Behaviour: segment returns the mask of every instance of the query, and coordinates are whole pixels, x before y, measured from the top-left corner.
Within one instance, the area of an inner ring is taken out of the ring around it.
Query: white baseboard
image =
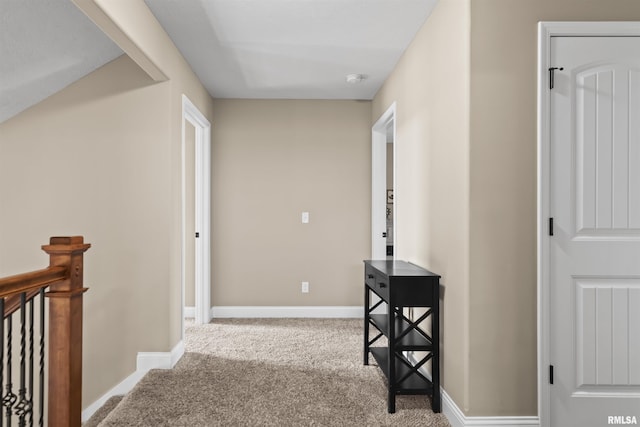
[[[123,395],[129,392],[144,376],[150,369],[169,369],[173,368],[183,355],[185,350],[183,341],[181,341],[169,352],[140,352],[137,356],[137,360],[136,371],[130,375],[82,411],[82,422],[86,422],[95,412],[105,404],[108,399],[114,396]]]
[[[183,341],[180,341],[171,352],[139,352],[137,356],[137,371],[142,371],[145,373],[152,369],[169,369],[173,368],[183,355],[185,350]]]
[[[192,306],[190,307],[185,306],[184,308],[183,315],[186,318],[195,318],[195,307]]]
[[[212,318],[362,318],[364,314],[362,306],[213,306],[210,313]]]
[[[524,426],[535,427],[540,427],[540,419],[536,416],[512,416],[508,417],[502,416],[493,417],[483,416],[466,416],[451,397],[447,393],[441,386],[441,408],[442,412],[447,418],[452,427],[474,427],[478,426],[491,427],[520,427]],[[418,362],[413,353],[414,352],[404,352],[407,359],[414,365]],[[418,370],[428,378],[431,379],[430,373],[423,367]]]
[[[491,427],[520,427],[524,426],[535,427],[540,427],[540,421],[538,416],[499,416],[495,417],[481,416],[465,416],[464,414],[449,395],[441,387],[442,407],[442,411],[449,421],[452,427],[474,427],[478,426]]]

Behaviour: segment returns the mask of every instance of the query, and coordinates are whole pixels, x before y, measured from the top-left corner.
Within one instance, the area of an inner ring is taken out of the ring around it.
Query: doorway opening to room
[[[396,106],[394,102],[389,108],[372,127],[372,259],[394,259],[397,245],[396,211],[395,172]]]
[[[182,334],[184,338],[184,318],[193,318],[196,324],[208,323],[210,319],[210,258],[210,210],[211,196],[210,192],[211,172],[210,123],[187,97],[183,95],[182,146],[182,278]]]
[[[395,130],[394,121],[387,126],[387,127],[386,178],[386,253],[387,258],[393,259],[394,255],[394,180],[394,128]]]

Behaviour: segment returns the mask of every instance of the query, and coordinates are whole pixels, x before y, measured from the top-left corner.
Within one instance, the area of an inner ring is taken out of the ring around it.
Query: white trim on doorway
[[[538,284],[538,406],[541,427],[549,426],[550,420],[550,387],[548,379],[548,367],[550,363],[550,325],[549,321],[550,311],[549,295],[550,291],[550,252],[548,230],[548,219],[550,215],[550,125],[549,121],[550,107],[550,96],[548,88],[548,70],[550,66],[551,37],[566,36],[640,36],[640,22],[540,22],[538,28],[538,67],[537,71],[538,93],[538,120],[537,124],[538,136],[538,215],[537,222],[538,264],[537,268]]]
[[[195,324],[209,323],[210,319],[210,289],[211,283],[210,279],[211,239],[210,227],[211,183],[211,145],[210,140],[211,124],[186,95],[182,95],[182,234],[181,267],[182,299],[181,306],[184,312],[185,290],[185,251],[187,242],[191,242],[194,236],[186,236],[186,203],[185,126],[186,120],[196,128],[195,155],[196,162],[195,169],[195,227],[199,236],[196,240],[195,261]],[[183,312],[181,318],[183,339],[184,337],[184,321],[185,313]]]
[[[392,128],[394,159],[394,164],[396,158],[395,154],[396,148],[396,103],[394,102],[376,122],[372,127],[372,207],[371,212],[372,228],[371,232],[372,240],[372,259],[386,259],[386,239],[382,237],[382,233],[386,231],[386,194],[387,186],[386,179],[387,135],[387,129],[391,124]],[[395,215],[396,205],[395,201],[399,198],[394,188],[393,220],[394,246],[397,247],[397,232]],[[395,184],[395,175],[396,169],[394,166],[394,182]]]

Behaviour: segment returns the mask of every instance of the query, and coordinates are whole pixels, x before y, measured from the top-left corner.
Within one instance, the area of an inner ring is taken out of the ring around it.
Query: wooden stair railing
[[[68,237],[51,237],[49,244],[41,247],[50,257],[49,267],[39,270],[0,279],[0,374],[2,378],[0,394],[2,409],[0,416],[0,426],[4,425],[4,417],[7,426],[12,425],[12,415],[18,416],[18,425],[34,425],[34,389],[27,390],[26,383],[33,388],[33,342],[33,299],[39,294],[48,298],[49,313],[48,318],[48,391],[46,395],[48,402],[47,424],[52,427],[81,426],[82,396],[82,339],[83,293],[88,289],[83,287],[83,255],[92,245],[84,243],[83,236]],[[20,311],[21,340],[20,383],[17,396],[13,391],[11,380],[12,353],[11,349],[12,313]],[[44,299],[42,299],[40,321],[40,398],[43,403],[44,393]],[[29,302],[30,338],[26,340],[26,310]],[[27,340],[30,348],[29,367],[25,364]],[[44,411],[42,407],[36,424],[43,425]],[[7,357],[4,361],[4,335],[6,331],[7,337]],[[5,382],[3,369],[5,363],[8,377]],[[5,332],[5,320],[8,326]]]

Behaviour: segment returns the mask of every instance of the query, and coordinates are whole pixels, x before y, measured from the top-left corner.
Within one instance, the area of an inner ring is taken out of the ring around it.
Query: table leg
[[[369,290],[366,283],[364,287],[365,292],[364,305],[364,365],[369,365],[369,309],[370,299]]]
[[[396,396],[394,391],[389,390],[388,395],[388,413],[395,413],[396,409],[395,408],[395,400]]]

